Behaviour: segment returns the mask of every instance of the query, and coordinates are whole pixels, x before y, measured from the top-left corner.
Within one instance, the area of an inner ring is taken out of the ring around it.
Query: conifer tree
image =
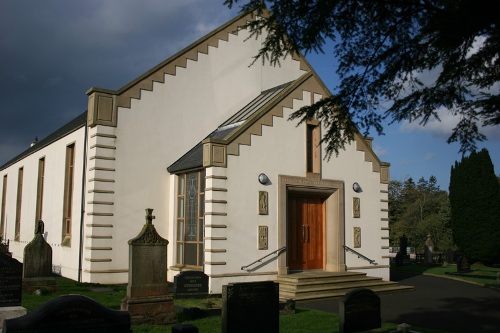
[[[463,254],[471,260],[489,262],[500,255],[500,195],[499,184],[488,151],[484,149],[479,152],[474,152],[455,163],[451,170],[449,194],[451,209],[451,222],[454,240]]]

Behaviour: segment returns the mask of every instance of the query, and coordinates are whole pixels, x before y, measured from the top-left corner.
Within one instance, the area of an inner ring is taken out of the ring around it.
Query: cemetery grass
[[[122,300],[126,295],[126,285],[104,285],[88,283],[80,283],[64,278],[57,276],[56,281],[58,289],[56,292],[23,292],[22,299],[22,306],[26,308],[29,312],[33,311],[49,300],[62,295],[75,294],[86,296],[91,298],[103,305],[112,309],[119,310]],[[298,307],[295,314],[286,314],[280,315],[280,332],[287,333],[321,332],[328,333],[338,332],[338,315],[334,313],[329,313],[311,309]],[[221,332],[221,316],[215,316],[197,319],[193,319],[180,312],[177,312],[177,323],[189,323],[198,327],[200,333],[217,333]],[[208,308],[212,306],[217,306],[222,302],[220,298],[207,297],[200,299],[182,299],[174,300],[174,304],[186,307],[193,307]],[[134,333],[141,333],[170,332],[173,325],[162,325],[143,324],[139,325],[132,325],[132,329]],[[385,323],[383,327],[389,329],[396,329],[396,324]]]
[[[415,263],[399,266],[392,266],[390,270],[399,271],[403,271],[421,274],[435,275],[460,280],[477,284],[491,288],[500,289],[500,283],[497,282],[496,277],[500,271],[500,267],[496,267],[488,266],[478,263],[471,265],[471,271],[467,273],[463,273],[457,274],[457,268],[455,264],[427,266]]]

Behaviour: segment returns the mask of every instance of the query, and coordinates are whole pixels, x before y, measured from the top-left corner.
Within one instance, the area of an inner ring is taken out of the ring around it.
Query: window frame
[[[44,189],[45,167],[46,165],[45,160],[45,156],[41,158],[40,157],[38,165],[37,188],[36,211],[35,217],[35,221],[37,221],[42,220],[43,206],[43,195]]]
[[[17,241],[21,240],[20,239],[21,222],[22,204],[23,181],[24,175],[24,167],[20,167],[18,170],[17,195],[16,193],[16,205],[15,226],[15,235],[14,239]]]
[[[66,146],[65,165],[65,174],[64,189],[63,206],[62,229],[62,246],[71,246],[72,216],[72,209],[74,189],[75,163],[75,143],[72,143]]]
[[[175,266],[182,267],[188,267],[199,268],[203,266],[204,262],[204,229],[205,183],[205,169],[200,169],[180,174],[177,174],[176,201],[175,247]],[[188,177],[196,173],[197,174],[196,203],[196,240],[187,240],[186,238],[189,219],[188,215],[191,208],[188,199]],[[194,257],[196,262],[193,261]]]
[[[7,184],[8,176],[6,173],[3,177],[2,192],[1,210],[0,219],[0,237],[2,240],[5,239],[5,218],[6,214],[5,210],[6,208],[6,204]]]

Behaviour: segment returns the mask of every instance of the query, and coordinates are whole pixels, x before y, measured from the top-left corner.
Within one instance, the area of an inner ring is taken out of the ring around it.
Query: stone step
[[[378,277],[372,277],[366,276],[366,273],[352,272],[342,272],[338,273],[320,272],[307,272],[278,276],[277,281],[280,285],[280,298],[285,300],[289,299],[298,300],[305,300],[331,298],[339,298],[343,296],[350,290],[356,288],[367,288],[379,294],[384,293],[398,292],[414,290],[414,287],[403,286],[399,286],[397,282],[385,281]]]
[[[311,291],[332,290],[339,290],[357,288],[366,288],[380,286],[398,286],[397,282],[390,282],[382,281],[382,279],[377,279],[373,280],[369,279],[371,280],[354,281],[350,283],[341,283],[337,284],[333,283],[319,283],[311,285],[292,285],[280,284],[280,290],[283,290],[291,292],[307,292]]]
[[[360,279],[367,278],[366,273],[354,272],[347,272],[342,274],[336,273],[319,273],[316,275],[310,273],[306,275],[302,274],[298,274],[282,275],[278,276],[277,282],[284,283],[301,284],[331,282],[339,282],[337,283],[355,281]],[[378,277],[373,279],[379,279]]]
[[[372,277],[361,278],[354,278],[343,280],[331,280],[321,279],[305,281],[301,281],[300,283],[292,283],[289,281],[281,281],[277,280],[281,286],[287,287],[291,287],[299,289],[306,288],[313,288],[319,286],[337,286],[335,287],[349,286],[353,284],[370,284],[383,282],[382,278]]]
[[[296,301],[314,300],[325,299],[334,299],[343,297],[350,289],[345,290],[333,291],[313,293],[288,295],[280,293],[280,298],[284,300],[288,300],[292,299]],[[405,292],[414,290],[414,287],[400,286],[399,287],[383,288],[367,288],[378,294],[388,293]]]

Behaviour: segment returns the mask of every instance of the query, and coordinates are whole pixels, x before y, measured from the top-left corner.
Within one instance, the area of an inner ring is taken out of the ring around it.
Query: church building
[[[389,281],[389,248],[388,203],[389,163],[380,161],[372,149],[372,140],[357,134],[349,145],[337,155],[325,160],[325,150],[320,141],[327,128],[320,121],[312,120],[301,124],[288,118],[292,113],[331,94],[307,60],[300,54],[282,59],[280,67],[257,61],[250,66],[261,45],[262,39],[249,38],[249,31],[242,28],[248,20],[256,19],[252,13],[240,15],[182,50],[118,90],[92,88],[88,89],[88,110],[0,167],[0,234],[17,260],[22,261],[24,247],[33,239],[35,222],[42,219],[45,224],[44,237],[53,249],[53,272],[77,281],[110,284],[127,283],[129,264],[129,240],[137,236],[145,222],[145,209],[153,208],[155,230],[168,241],[168,281],[184,270],[197,270],[209,275],[209,292],[218,294],[227,283],[272,280],[298,272],[360,272]]]

